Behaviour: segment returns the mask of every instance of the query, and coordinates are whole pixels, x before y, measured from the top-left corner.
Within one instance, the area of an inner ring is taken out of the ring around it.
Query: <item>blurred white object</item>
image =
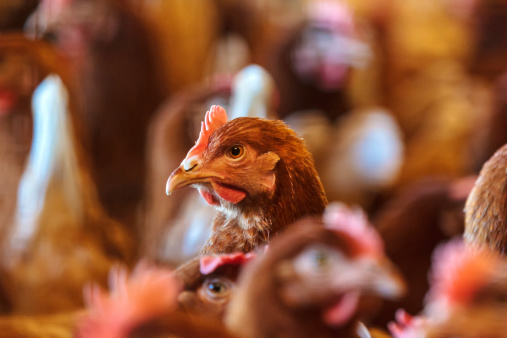
[[[34,125],[34,131],[31,149],[26,167],[20,182],[18,190],[17,205],[14,233],[11,238],[11,244],[14,249],[22,250],[37,229],[37,224],[46,199],[48,186],[51,180],[56,184],[66,182],[74,182],[75,184],[62,184],[61,188],[69,207],[73,209],[72,214],[79,218],[83,218],[81,185],[79,181],[79,166],[74,150],[74,142],[68,115],[68,93],[60,78],[55,75],[49,75],[36,89],[32,98],[32,105]]]
[[[273,78],[265,69],[257,65],[249,65],[243,69],[235,76],[232,87],[232,92],[230,114],[230,119],[241,117],[258,117],[270,119],[276,119],[277,117],[273,107],[275,99],[276,89]]]
[[[292,114],[285,121],[303,138],[314,158],[316,167],[329,200],[339,200],[349,204],[358,204],[367,208],[372,193],[388,188],[396,181],[404,158],[404,146],[401,132],[394,118],[386,111],[380,108],[366,110],[354,111],[343,116],[334,127],[322,112],[314,111],[303,111]]]
[[[185,200],[176,219],[170,223],[173,224],[164,235],[164,244],[160,249],[158,256],[162,261],[178,265],[189,260],[197,255],[208,238],[211,234],[211,226],[213,218],[215,214],[215,209],[202,200],[197,190],[192,189]]]
[[[329,155],[321,175],[329,199],[337,199],[362,205],[368,202],[368,193],[388,188],[394,183],[398,176],[404,158],[404,146],[401,132],[395,120],[387,111],[379,108],[349,113],[338,122],[335,133],[330,141],[331,145]]]

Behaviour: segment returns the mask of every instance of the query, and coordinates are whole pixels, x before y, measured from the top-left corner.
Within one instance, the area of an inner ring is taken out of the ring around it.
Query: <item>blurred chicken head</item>
[[[326,91],[340,90],[346,83],[351,67],[362,65],[370,53],[368,47],[358,40],[353,13],[347,5],[338,1],[312,1],[308,7],[308,21],[303,31],[299,42],[292,54],[293,67],[302,80],[309,82]]]
[[[231,254],[225,254],[205,256],[194,259],[178,268],[174,274],[183,281],[184,289],[178,296],[178,301],[181,308],[191,313],[204,313],[210,316],[221,318],[224,314],[227,307],[235,292],[237,279],[242,269],[256,255],[252,253],[245,254],[243,253],[235,253]]]
[[[336,328],[352,326],[360,313],[368,311],[364,296],[374,295],[384,298],[396,298],[404,292],[405,286],[401,276],[384,255],[380,237],[368,223],[364,214],[359,210],[352,210],[340,204],[332,204],[327,209],[324,218],[308,218],[300,221],[283,234],[272,241],[268,252],[248,266],[240,279],[239,288],[228,310],[227,322],[240,333],[241,321],[246,319],[247,308],[254,300],[265,299],[257,306],[266,314],[256,313],[247,316],[262,316],[262,321],[268,321],[272,326],[281,327],[276,323],[277,315],[273,311],[288,311],[291,316],[297,317],[298,325],[314,325],[318,323],[326,327]]]
[[[399,297],[404,291],[405,286],[402,278],[383,253],[383,244],[379,235],[368,222],[365,214],[359,209],[350,209],[343,204],[332,203],[326,209],[322,223],[329,233],[329,241],[317,241],[306,246],[290,261],[286,261],[279,266],[284,285],[282,292],[286,301],[293,305],[303,305],[309,301],[318,302],[322,304],[329,304],[323,312],[324,321],[331,326],[340,325],[351,319],[358,309],[361,295],[366,294],[373,294],[390,299]]]

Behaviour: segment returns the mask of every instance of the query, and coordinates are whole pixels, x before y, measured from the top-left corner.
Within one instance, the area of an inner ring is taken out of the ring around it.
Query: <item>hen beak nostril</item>
[[[198,164],[198,160],[195,155],[192,157],[186,160],[182,163],[183,168],[185,172],[188,172],[194,169]]]
[[[191,167],[188,169],[185,168],[185,172],[187,172],[193,170],[197,165],[197,163],[195,164]]]

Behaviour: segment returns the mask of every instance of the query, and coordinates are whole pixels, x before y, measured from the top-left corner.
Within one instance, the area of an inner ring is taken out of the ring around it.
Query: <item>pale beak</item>
[[[223,179],[223,177],[217,174],[209,172],[202,172],[196,165],[188,170],[186,170],[183,164],[175,170],[170,176],[167,182],[166,187],[166,194],[169,195],[174,191],[193,184],[210,182],[214,178],[219,179]]]
[[[388,299],[396,299],[404,295],[406,291],[406,285],[402,276],[394,266],[387,260],[378,261],[373,259],[364,259],[366,260],[355,261],[345,270],[342,268],[335,272],[336,276],[335,281],[337,290],[352,289],[359,289],[365,293],[375,294]]]
[[[386,260],[381,263],[382,265],[375,272],[369,282],[371,291],[383,297],[384,298],[393,300],[402,297],[406,292],[407,287],[405,281],[403,277],[396,267],[389,261]]]

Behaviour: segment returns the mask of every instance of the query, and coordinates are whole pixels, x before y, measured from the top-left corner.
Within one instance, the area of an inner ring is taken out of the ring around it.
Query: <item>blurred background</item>
[[[212,103],[224,106],[230,117],[251,116],[285,120],[307,143],[329,199],[363,207],[383,234],[389,256],[395,257],[401,244],[404,256],[396,261],[407,274],[425,285],[431,250],[441,241],[463,232],[463,204],[482,165],[507,139],[507,0],[221,0],[0,0],[0,197],[1,303],[5,312],[42,313],[73,308],[81,302],[81,284],[92,276],[104,282],[112,260],[132,263],[140,257],[175,266],[195,256],[209,234],[214,210],[203,202],[195,190],[187,189],[165,196],[165,183],[197,139],[200,123]],[[49,302],[43,297],[56,285],[65,285],[66,293]],[[427,284],[415,298],[421,299]]]

